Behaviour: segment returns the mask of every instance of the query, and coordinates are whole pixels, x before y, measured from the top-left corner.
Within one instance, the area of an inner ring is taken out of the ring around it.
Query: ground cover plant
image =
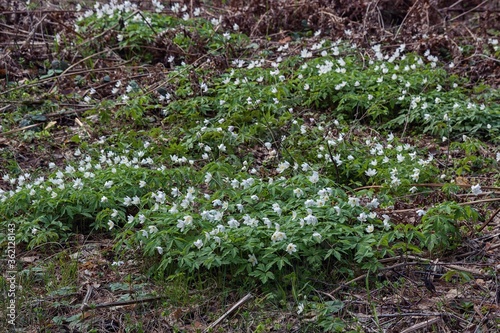
[[[56,16],[41,25],[52,40],[45,51],[50,57],[41,61],[18,49],[19,63],[8,52],[2,60],[6,69],[23,63],[28,74],[22,79],[10,70],[4,74],[2,98],[2,186],[0,190],[0,244],[10,244],[14,224],[18,256],[18,309],[28,309],[34,301],[30,293],[41,295],[33,313],[17,317],[16,326],[23,329],[148,332],[153,331],[398,331],[420,327],[422,317],[432,316],[426,329],[498,329],[498,301],[498,227],[500,94],[494,80],[477,82],[453,69],[478,53],[491,66],[499,65],[498,30],[488,30],[489,38],[474,50],[469,44],[456,45],[462,56],[449,60],[427,35],[423,51],[403,38],[397,45],[385,45],[383,39],[367,44],[360,41],[358,32],[346,28],[336,34],[331,26],[302,26],[289,34],[254,36],[262,21],[249,28],[253,13],[245,21],[209,4],[175,3],[169,6],[155,0],[141,7],[131,2],[73,4],[56,12],[72,20],[69,25]],[[216,320],[229,306],[250,293],[238,307],[223,324]],[[39,9],[32,3],[20,14],[29,17]],[[275,6],[260,17],[269,18]],[[400,321],[411,314],[412,322]]]

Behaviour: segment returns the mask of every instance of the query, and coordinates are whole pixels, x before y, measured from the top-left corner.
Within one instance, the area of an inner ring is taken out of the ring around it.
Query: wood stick
[[[249,293],[232,306],[231,308],[215,321],[206,328],[204,329],[203,333],[205,333],[216,326],[228,316],[238,308],[248,301],[254,297]]]
[[[105,303],[90,305],[86,304],[82,304],[82,308],[81,309],[82,311],[90,309],[104,308],[118,306],[122,306],[140,303],[143,303],[150,302],[166,298],[165,296],[157,296],[159,297],[154,297],[142,299],[133,300],[125,301],[121,301]]]
[[[87,292],[82,302],[82,304],[80,308],[82,312],[87,308],[88,308],[88,302],[92,294],[93,290],[93,289],[92,285],[87,285],[88,289],[87,288]]]
[[[42,125],[44,123],[36,123],[38,124],[34,124],[19,128],[12,130],[6,132],[0,133],[0,137],[3,136],[17,132],[32,128]]]
[[[493,221],[497,214],[500,212],[500,208],[493,213],[487,221],[483,223],[483,225],[475,232],[480,232]],[[470,234],[469,236],[471,236]]]
[[[425,322],[418,323],[400,332],[403,333],[408,333],[413,332],[420,329],[425,328],[430,325],[432,325],[441,321],[442,320],[441,317],[437,317],[429,320],[423,321]]]

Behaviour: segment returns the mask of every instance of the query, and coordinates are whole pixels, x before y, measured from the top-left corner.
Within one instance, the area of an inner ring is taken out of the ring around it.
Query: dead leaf
[[[470,184],[469,182],[466,178],[458,176],[457,178],[456,176],[455,182],[457,185],[462,186],[470,186]]]

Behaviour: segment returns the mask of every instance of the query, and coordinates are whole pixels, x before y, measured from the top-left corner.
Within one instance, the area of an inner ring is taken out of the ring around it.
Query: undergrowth
[[[253,286],[281,285],[308,289],[307,280],[353,277],[360,271],[377,272],[381,259],[406,254],[425,254],[439,256],[460,246],[469,224],[482,218],[475,208],[455,202],[459,195],[481,196],[481,184],[455,185],[458,176],[498,171],[499,151],[486,159],[477,155],[484,147],[480,140],[498,143],[500,118],[499,92],[486,86],[467,89],[465,79],[449,75],[438,58],[427,51],[424,56],[405,52],[405,45],[385,51],[379,44],[363,51],[349,41],[323,39],[319,31],[308,45],[301,39],[265,50],[234,27],[225,27],[221,20],[192,17],[179,6],[175,15],[142,11],[116,3],[85,11],[76,24],[77,40],[71,40],[63,35],[56,36],[55,50],[82,50],[83,63],[92,68],[97,58],[92,55],[111,49],[125,59],[140,63],[163,61],[153,44],[168,49],[167,69],[159,82],[148,83],[96,75],[88,90],[73,97],[90,108],[85,115],[107,129],[97,142],[86,142],[86,138],[75,135],[73,155],[63,167],[51,162],[48,170],[30,173],[12,166],[2,179],[9,187],[0,190],[0,211],[2,231],[8,222],[17,224],[16,241],[31,248],[51,242],[66,242],[77,233],[105,232],[115,238],[115,251],[124,254],[140,249],[153,275],[166,277],[203,272],[240,279]],[[431,133],[443,146],[466,154],[450,163],[417,140]],[[343,306],[337,302],[317,303],[311,302],[310,307],[321,313],[326,329],[342,329],[340,322],[323,319]],[[403,221],[395,215],[394,205],[405,200],[415,214],[413,221]],[[18,113],[6,118],[1,125],[9,130],[23,120],[38,121]],[[11,82],[10,99],[35,92],[35,86],[22,87]],[[429,184],[438,184],[440,200],[429,198]],[[58,67],[35,81],[63,75],[65,70]],[[36,140],[50,135],[50,127],[33,134]],[[100,33],[109,43],[88,39]],[[498,186],[498,175],[487,185]],[[48,103],[41,109],[48,113],[53,111]],[[6,233],[0,233],[0,243],[6,243]],[[221,56],[228,68],[220,67]],[[296,292],[297,305],[304,307]]]

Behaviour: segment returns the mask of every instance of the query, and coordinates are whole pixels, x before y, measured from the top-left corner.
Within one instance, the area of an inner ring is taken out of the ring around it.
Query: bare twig
[[[500,212],[500,208],[499,208],[491,215],[489,219],[485,222],[481,226],[476,232],[480,232],[487,226],[492,222],[496,215]]]
[[[429,326],[439,322],[442,320],[441,317],[436,317],[416,324],[400,332],[403,333],[408,333],[416,331],[420,329],[425,328]]]
[[[17,132],[18,132],[32,128],[37,127],[43,124],[44,123],[36,123],[38,124],[34,124],[26,126],[12,130],[6,132],[0,133],[0,137]]]
[[[226,312],[220,317],[206,328],[205,328],[203,332],[208,332],[208,331],[216,326],[223,320],[238,308],[248,301],[254,297],[249,293],[241,299],[235,304]]]
[[[121,306],[136,304],[141,303],[151,302],[159,300],[166,298],[165,296],[157,296],[159,297],[154,297],[142,299],[123,301],[121,301],[105,303],[90,305],[86,304],[82,304],[81,310],[84,311],[89,309],[108,308],[108,307]]]
[[[469,13],[474,11],[484,5],[484,4],[489,2],[491,0],[484,0],[484,1],[475,7],[455,17],[450,20],[450,22],[451,22],[458,19],[459,18]]]
[[[365,278],[369,274],[367,273],[359,276],[345,283],[343,283],[338,287],[331,292],[329,293],[322,293],[328,296],[333,299],[335,298],[331,295],[334,294],[346,286],[352,283],[356,282]],[[410,265],[415,265],[419,263],[420,262],[403,262],[405,263],[400,263],[390,266],[379,269],[382,271],[385,270],[389,270],[403,266]],[[386,261],[392,261],[400,259],[400,257],[394,257],[390,258],[387,258],[380,261],[381,262]],[[410,257],[406,257],[404,258],[408,258]],[[422,260],[421,258],[418,259]],[[409,258],[412,259],[414,258]]]
[[[416,1],[407,13],[403,20],[399,26],[394,37],[394,39],[396,39],[405,23],[408,17],[410,17],[413,13],[418,7],[416,6],[419,4],[420,0]]]
[[[93,289],[92,285],[88,284],[87,287],[88,287],[87,292],[82,302],[81,308],[80,306],[81,311],[84,311],[87,307],[88,309],[88,302],[92,294],[93,290]]]
[[[442,187],[448,184],[438,183],[419,183],[417,184],[410,184],[407,186],[416,187]],[[369,186],[364,186],[353,189],[353,191],[358,191],[366,189],[379,189],[385,187],[382,185],[367,185]],[[485,186],[481,186],[482,189],[494,190],[492,191],[496,192],[500,192],[500,187]],[[460,184],[452,184],[454,185],[461,188],[470,188],[471,186],[472,185]]]

